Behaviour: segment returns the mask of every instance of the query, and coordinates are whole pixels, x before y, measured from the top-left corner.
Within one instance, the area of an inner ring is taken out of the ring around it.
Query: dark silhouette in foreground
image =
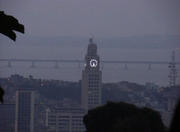
[[[4,91],[1,87],[0,85],[0,104],[2,102],[3,104],[3,101]]]
[[[169,132],[180,132],[180,99],[178,103],[176,106],[176,107],[172,120],[170,127],[170,128]]]
[[[110,102],[105,105],[100,107],[98,107],[92,110],[89,110],[87,115],[85,115],[84,120],[83,120],[86,127],[87,132],[164,132],[165,128],[161,119],[161,117],[159,113],[151,109],[147,108],[139,108],[134,105],[121,102],[117,103]]]
[[[0,12],[0,33],[4,34],[3,35],[7,36],[11,39],[15,41],[16,39],[16,33],[13,31],[17,31],[21,33],[24,33],[24,26],[18,22],[18,20],[12,16],[10,16],[3,13],[5,12],[1,11]]]
[[[11,39],[15,41],[16,39],[16,33],[13,31],[17,31],[21,33],[24,33],[24,25],[20,24],[17,19],[12,16],[10,16],[3,13],[5,12],[1,11],[0,12],[0,33],[1,33],[6,36],[7,36]],[[0,85],[0,103],[2,102],[3,104],[3,99],[4,91],[1,87]]]

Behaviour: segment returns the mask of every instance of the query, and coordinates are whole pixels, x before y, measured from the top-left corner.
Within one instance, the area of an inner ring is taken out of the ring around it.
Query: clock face
[[[99,62],[95,59],[91,59],[90,62],[90,67],[97,67],[98,63]]]

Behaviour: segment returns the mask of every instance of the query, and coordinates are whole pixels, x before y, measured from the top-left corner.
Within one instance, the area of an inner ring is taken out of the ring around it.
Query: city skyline
[[[0,7],[7,14],[15,16],[25,27],[25,35],[18,34],[17,41],[14,43],[4,36],[0,35],[0,58],[14,58],[33,59],[37,58],[44,59],[82,59],[85,54],[86,42],[89,36],[94,36],[94,41],[97,42],[99,49],[99,54],[102,60],[129,60],[170,61],[170,57],[172,50],[179,48],[180,39],[179,38],[180,34],[179,30],[180,24],[179,7],[180,2],[177,0],[162,0],[158,1],[140,0],[123,0],[119,1],[115,0],[110,1],[98,0],[75,0],[55,0],[51,1],[47,0],[35,0],[27,1],[15,0],[12,2],[5,0],[1,0]],[[152,64],[152,72],[146,71],[148,66],[128,65],[129,70],[134,69],[128,72],[121,71],[126,66],[122,65],[114,65],[116,66],[104,67],[103,79],[105,82],[130,81],[139,83],[154,82],[166,86],[168,83],[168,68],[159,66],[156,69]],[[67,65],[61,65],[65,68],[61,70],[46,70],[42,71],[43,67],[36,71],[31,69],[25,68],[0,69],[0,76],[5,77],[18,73],[24,76],[27,76],[31,74],[37,78],[53,79],[75,81],[79,81],[82,74],[72,67],[71,71],[72,75],[66,70]],[[180,60],[180,52],[176,51],[176,59]],[[136,74],[140,76],[140,78],[136,78]]]
[[[178,111],[180,101],[176,107],[180,94],[180,72],[180,15],[177,13],[180,12],[180,0],[174,0],[89,0],[15,0],[11,1],[7,0],[0,0],[1,15],[2,19],[0,37],[0,94],[1,98],[0,107],[0,131],[15,132],[92,132],[106,131],[108,132],[115,131],[151,131],[158,130],[163,132],[169,128],[172,129],[174,122]],[[14,30],[25,34],[20,34]]]
[[[111,82],[126,81],[135,82],[143,84],[147,82],[153,82],[159,85],[168,86],[168,80],[169,70],[168,65],[151,65],[151,70],[149,70],[149,65],[142,65],[127,64],[128,70],[125,70],[125,64],[115,64],[117,65],[109,64],[103,64],[103,70],[101,65],[100,69],[104,71],[103,78],[103,82]],[[35,68],[31,68],[31,62],[25,63],[12,63],[12,67],[8,69],[8,64],[4,63],[1,63],[1,68],[0,72],[2,77],[7,77],[13,74],[19,74],[25,76],[33,75],[35,78],[50,79],[66,80],[71,81],[76,81],[81,80],[81,70],[85,67],[81,63],[79,68],[78,63],[69,64],[65,64],[59,63],[59,69],[54,69],[54,63],[35,63]],[[151,49],[153,50],[148,49],[144,50],[145,49],[126,49],[106,48],[102,48],[98,41],[99,40],[95,40],[100,48],[98,50],[100,56],[102,60],[120,60],[135,61],[164,61],[171,62],[171,57],[172,49]],[[19,58],[23,58],[20,57],[23,52],[26,54],[22,57],[24,58],[29,57],[36,59],[40,58],[55,59],[62,59],[66,60],[66,58],[73,60],[81,60],[85,54],[86,50],[85,48],[88,44],[84,44],[84,48],[77,48],[75,47],[72,49],[68,47],[62,48],[52,48],[54,47],[49,48],[45,46],[43,49],[48,48],[52,54],[46,54],[47,50],[43,50],[41,54],[38,55],[39,57],[36,56],[41,48],[41,46],[29,47],[25,48],[28,50],[18,52],[22,45],[16,45],[14,48],[14,45],[8,45],[6,49],[7,52],[1,52],[2,55],[7,55],[10,53]],[[176,50],[176,62],[179,58],[179,50]],[[141,75],[140,78],[136,78],[136,74]],[[34,57],[31,57],[29,55],[32,51],[35,53],[30,55]],[[177,64],[177,70],[179,67]],[[177,81],[179,83],[179,77]],[[87,43],[88,38],[85,42]],[[64,53],[65,55],[67,57],[64,57]],[[8,58],[13,58],[9,56]],[[113,53],[109,54],[108,52]],[[146,59],[142,59],[146,57]],[[13,49],[13,51],[10,50]],[[71,54],[68,53],[71,52]],[[79,56],[77,57],[74,56]]]

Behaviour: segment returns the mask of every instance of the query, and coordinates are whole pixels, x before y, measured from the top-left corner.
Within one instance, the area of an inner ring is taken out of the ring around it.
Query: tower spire
[[[89,40],[90,44],[93,44],[94,35],[92,34],[90,34],[90,36]]]
[[[93,42],[93,37],[90,37],[89,39],[89,43],[92,44]]]
[[[169,74],[168,78],[169,76],[169,85],[171,86],[175,86],[176,84],[177,72],[175,58],[175,50],[172,51],[171,62],[169,64],[169,70],[170,70]]]

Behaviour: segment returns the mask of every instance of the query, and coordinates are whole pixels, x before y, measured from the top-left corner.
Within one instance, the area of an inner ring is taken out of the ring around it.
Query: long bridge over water
[[[12,67],[13,65],[13,63],[23,62],[24,63],[31,63],[31,67],[34,68],[36,68],[36,63],[42,63],[44,62],[49,63],[53,63],[54,65],[53,69],[54,68],[58,68],[60,63],[75,63],[79,65],[80,66],[81,64],[85,64],[85,61],[84,60],[70,59],[0,59],[0,63],[7,63],[7,67]],[[146,61],[148,60],[142,61],[138,61],[132,60],[134,61],[124,60],[101,60],[101,67],[102,67],[107,64],[124,64],[126,66],[130,64],[144,64],[148,65],[149,68],[151,68],[151,65],[168,65],[172,63],[171,61]],[[180,62],[172,62],[176,65],[180,65]]]

